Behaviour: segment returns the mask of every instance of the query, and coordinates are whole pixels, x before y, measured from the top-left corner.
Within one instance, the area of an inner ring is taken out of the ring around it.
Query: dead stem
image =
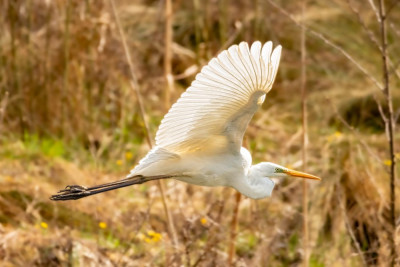
[[[241,198],[241,194],[239,192],[235,192],[235,200],[236,200],[233,214],[231,223],[230,240],[228,256],[228,266],[233,266],[233,262],[235,255],[235,244],[237,232],[238,216],[239,207]]]
[[[338,51],[357,67],[362,73],[376,85],[379,89],[383,90],[383,85],[380,83],[378,81],[372,74],[355,59],[346,51],[341,47],[338,45],[334,43],[329,39],[320,33],[313,30],[306,26],[302,23],[298,22],[294,17],[294,16],[278,5],[273,1],[272,0],[268,0],[268,2],[286,16],[297,25],[302,28],[304,27],[306,30],[308,32],[319,39],[323,41],[329,46],[333,48]]]
[[[307,142],[308,138],[307,131],[307,106],[306,83],[306,44],[305,29],[303,26],[301,29],[301,79],[302,113],[302,155],[303,171],[307,171]],[[303,180],[303,194],[302,198],[303,218],[303,254],[303,267],[309,267],[309,246],[308,213],[308,182],[305,180]],[[306,7],[306,0],[302,0],[302,18],[304,22]]]
[[[0,134],[3,130],[3,123],[6,112],[6,110],[8,102],[9,97],[9,93],[7,90],[4,94],[3,98],[0,102]]]
[[[143,121],[145,128],[147,134],[146,135],[147,141],[150,148],[152,147],[152,140],[149,128],[147,119],[145,115],[144,107],[139,88],[139,85],[135,74],[133,65],[127,44],[124,32],[123,31],[115,5],[114,0],[110,0],[110,2],[115,19],[124,49],[125,54],[129,67],[131,76],[131,80],[130,84],[136,94],[140,111],[140,115]],[[158,181],[157,183],[161,194],[161,197],[165,213],[166,214],[170,232],[175,250],[179,245],[178,240],[175,229],[173,220],[167,205],[165,197],[164,188],[162,181]]]
[[[383,116],[386,126],[388,123],[388,141],[391,164],[390,165],[390,221],[392,228],[389,235],[391,236],[390,240],[391,244],[391,266],[395,266],[397,260],[396,253],[396,232],[395,209],[395,185],[396,175],[395,171],[396,163],[395,155],[394,138],[394,127],[393,104],[389,82],[388,58],[387,51],[387,34],[386,23],[387,15],[385,9],[385,5],[383,0],[379,0],[379,20],[381,43],[382,50],[381,51],[382,61],[382,65],[383,85],[384,83],[383,91],[386,97],[387,107],[387,116],[386,114],[387,121]]]
[[[339,189],[337,194],[336,194],[338,202],[339,202],[339,206],[342,212],[342,216],[343,216],[346,228],[355,246],[359,256],[360,257],[363,264],[363,266],[368,266],[362,252],[361,247],[356,237],[349,221],[348,216],[346,212],[346,209],[343,203],[342,198],[343,193],[342,195],[341,189]]]
[[[164,53],[165,51],[164,64],[164,74],[167,87],[165,91],[165,98],[164,100],[165,108],[167,111],[170,107],[171,99],[171,95],[174,90],[174,79],[172,73],[172,50],[173,32],[172,28],[173,12],[171,0],[166,0],[165,5],[165,46]]]

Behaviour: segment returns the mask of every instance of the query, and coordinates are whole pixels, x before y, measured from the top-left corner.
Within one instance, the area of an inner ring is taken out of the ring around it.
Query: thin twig
[[[389,121],[383,110],[383,108],[381,104],[375,95],[374,94],[374,99],[377,105],[378,109],[378,110],[384,123],[385,127],[385,131],[387,139],[388,141],[390,138],[388,134],[389,134],[389,128],[388,130],[389,125]]]
[[[369,79],[381,90],[384,88],[382,84],[370,73],[347,52],[341,47],[334,43],[326,37],[320,33],[313,30],[301,23],[296,20],[293,15],[288,12],[271,0],[268,0],[268,2],[291,20],[297,25],[302,28],[304,27],[306,30],[308,32],[319,39],[323,41],[329,46],[337,50],[351,62]]]
[[[367,35],[373,45],[374,44],[381,52],[382,50],[382,48],[378,40],[374,34],[367,26],[363,20],[359,12],[360,11],[356,9],[351,2],[351,0],[347,0],[347,2],[349,6],[353,13],[354,14],[355,14],[359,23],[362,27],[364,31]]]
[[[354,232],[352,228],[347,215],[346,210],[343,203],[341,199],[342,194],[340,188],[338,191],[337,197],[339,204],[345,223],[346,228],[355,246],[359,256],[361,258],[363,265],[364,266],[368,266],[364,257],[359,243],[355,236]]]
[[[391,2],[391,5],[387,8],[385,16],[388,17],[391,12],[394,8],[400,1],[399,0],[395,0],[395,2],[394,0],[392,4]]]
[[[69,58],[70,54],[70,31],[71,9],[71,5],[72,5],[70,0],[66,1],[65,9],[64,32],[64,41],[64,63],[63,84],[63,88],[61,93],[62,95],[62,102],[66,102],[69,89],[69,76],[70,62]],[[66,105],[64,104],[62,105],[61,106],[61,115],[62,119],[61,120],[62,129],[64,132],[66,128],[71,128],[69,127],[65,127],[66,123],[65,121],[67,117]]]
[[[363,139],[357,129],[356,129],[347,122],[341,115],[337,109],[337,107],[331,102],[330,101],[331,106],[334,111],[335,115],[346,128],[352,132],[352,133],[356,138],[356,139],[375,160],[383,165],[383,162],[381,158],[375,153],[374,153],[368,145]]]
[[[373,11],[375,15],[378,22],[380,22],[380,18],[378,10],[375,5],[374,1],[372,0],[368,0],[369,5],[370,3],[371,8]]]
[[[164,74],[167,86],[165,93],[165,97],[164,102],[166,110],[170,107],[171,97],[172,92],[173,94],[174,88],[174,79],[172,73],[172,47],[173,35],[172,26],[173,12],[171,0],[166,0],[165,4],[165,45],[164,70]]]
[[[397,24],[396,26],[393,22],[389,22],[389,24],[390,28],[394,31],[392,32],[395,33],[397,37],[400,37],[400,31],[397,27],[396,29]]]
[[[349,6],[352,11],[357,17],[359,23],[362,27],[365,33],[366,33],[372,44],[376,46],[382,54],[382,47],[379,41],[373,32],[368,27],[364,21],[363,21],[359,11],[352,5],[351,0],[347,0]],[[391,69],[389,73],[390,74],[394,73],[397,77],[398,78],[400,79],[400,74],[397,70],[396,72],[397,64],[398,63],[395,64],[391,61],[389,57],[387,58],[388,62],[388,66],[389,65]],[[398,1],[397,2],[392,5],[395,6],[395,5]]]
[[[400,65],[400,60],[397,61],[399,62],[393,63],[392,64],[390,60],[389,62],[389,66],[390,64],[391,69],[389,73],[389,75],[393,74],[394,73],[399,80],[400,78],[400,70],[399,72],[398,68]],[[400,35],[399,36],[400,38]]]
[[[224,212],[225,204],[224,206],[225,201],[221,199],[222,200],[218,200],[217,216],[216,216],[213,224],[208,232],[208,236],[209,236],[208,240],[204,247],[204,251],[202,253],[194,263],[191,267],[195,267],[201,263],[209,252],[214,248],[218,246],[218,242],[220,242],[218,232],[222,231],[221,230],[221,221],[223,210]]]
[[[147,142],[150,148],[153,146],[151,135],[149,128],[147,119],[145,115],[144,107],[140,92],[139,87],[138,81],[135,74],[134,69],[129,50],[127,44],[124,32],[120,23],[119,17],[117,13],[115,5],[114,0],[110,0],[110,2],[115,19],[117,26],[121,39],[123,46],[126,58],[129,66],[131,77],[130,84],[136,94],[140,111],[140,115],[145,126]],[[179,245],[172,217],[168,208],[164,192],[164,189],[162,181],[157,181],[158,188],[159,188],[164,209],[166,214],[170,232],[175,249]]]
[[[9,93],[10,92],[6,91],[2,100],[0,103],[0,133],[2,132],[3,128],[3,122],[6,112],[6,110],[8,102],[9,97]]]
[[[303,26],[301,29],[301,86],[302,108],[302,155],[303,171],[306,171],[307,167],[307,138],[308,140],[307,131],[307,111],[306,78],[306,42],[305,29]],[[305,180],[303,180],[303,196],[302,200],[303,214],[303,265],[305,267],[309,267],[309,251],[308,216],[308,182]],[[304,20],[306,7],[306,0],[302,0],[302,20]]]
[[[242,32],[243,24],[244,23],[238,22],[236,23],[235,24],[235,32],[223,43],[218,51],[215,55],[217,55],[219,54],[226,49],[234,42],[238,35]]]
[[[391,162],[390,169],[390,222],[392,227],[390,235],[391,249],[391,266],[395,266],[396,262],[396,237],[395,204],[395,183],[396,175],[395,171],[396,163],[395,157],[394,136],[394,125],[393,106],[389,80],[388,60],[387,49],[387,36],[386,21],[387,17],[385,11],[385,5],[383,0],[379,0],[379,22],[381,37],[381,43],[382,49],[381,53],[382,59],[382,70],[384,85],[384,93],[386,97],[388,113],[386,117],[388,120],[388,136],[389,150]]]
[[[238,214],[241,197],[241,193],[237,192],[235,192],[236,200],[231,225],[230,240],[228,256],[228,266],[233,266],[233,262],[235,255],[235,243],[237,232],[236,230],[238,222]]]

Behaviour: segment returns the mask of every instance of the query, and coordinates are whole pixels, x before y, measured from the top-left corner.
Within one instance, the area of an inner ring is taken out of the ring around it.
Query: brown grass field
[[[393,237],[390,200],[390,168],[392,163],[388,140],[389,132],[382,115],[389,117],[388,104],[383,88],[381,25],[373,9],[379,6],[378,0],[345,0],[305,1],[305,12],[302,16],[301,1],[289,0],[214,0],[172,1],[172,42],[166,51],[166,1],[90,0],[1,0],[0,9],[0,266],[228,266],[232,233],[234,237],[233,266],[393,266],[391,250]],[[254,162],[267,161],[302,170],[302,118],[301,69],[306,66],[307,114],[308,123],[307,172],[323,177],[321,182],[308,181],[308,248],[304,245],[303,222],[303,181],[289,178],[279,180],[271,198],[256,201],[242,197],[239,206],[237,225],[232,228],[236,208],[235,190],[227,188],[206,188],[169,180],[164,182],[166,202],[176,230],[178,244],[174,245],[157,182],[151,182],[70,202],[51,202],[48,197],[69,184],[95,185],[121,179],[150,150],[136,94],[131,85],[132,75],[111,3],[116,5],[116,13],[126,40],[149,126],[149,134],[154,137],[160,122],[169,107],[191,83],[201,67],[222,50],[241,41],[271,41],[284,47],[277,79],[262,108],[255,115],[246,132],[245,143],[252,154]],[[395,0],[388,0],[384,2],[387,12],[386,25],[389,87],[392,92],[395,126],[400,113],[400,4]],[[305,26],[306,52],[305,65],[301,60],[301,26]],[[166,80],[164,60],[166,56],[174,79],[168,87]],[[395,221],[399,223],[400,197],[395,202]],[[399,147],[400,134],[394,130],[394,147]],[[395,181],[395,191],[399,194],[399,182]]]

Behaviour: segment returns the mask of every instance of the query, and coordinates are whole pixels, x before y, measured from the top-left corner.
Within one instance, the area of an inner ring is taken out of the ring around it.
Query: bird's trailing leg
[[[51,196],[50,199],[56,201],[74,200],[89,196],[100,193],[136,184],[141,184],[149,181],[170,178],[174,177],[170,175],[146,176],[136,175],[131,177],[127,178],[114,182],[104,184],[91,187],[87,187],[78,185],[68,185],[65,189],[61,190],[56,194]]]

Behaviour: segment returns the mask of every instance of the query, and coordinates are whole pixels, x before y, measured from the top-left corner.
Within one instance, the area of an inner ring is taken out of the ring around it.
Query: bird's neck
[[[271,179],[264,177],[259,177],[258,173],[252,172],[252,169],[250,169],[249,174],[241,179],[237,179],[233,187],[237,190],[242,194],[250,198],[254,199],[258,199],[265,198],[271,196],[272,191],[274,187],[274,183]]]
[[[243,146],[240,151],[242,158],[242,163],[244,171],[243,177],[241,177],[238,179],[232,179],[233,184],[231,186],[238,190],[242,194],[250,198],[254,199],[258,199],[265,198],[270,196],[274,187],[274,182],[268,178],[265,177],[263,169],[260,164],[254,165],[252,167],[252,158],[250,152],[246,149]]]

